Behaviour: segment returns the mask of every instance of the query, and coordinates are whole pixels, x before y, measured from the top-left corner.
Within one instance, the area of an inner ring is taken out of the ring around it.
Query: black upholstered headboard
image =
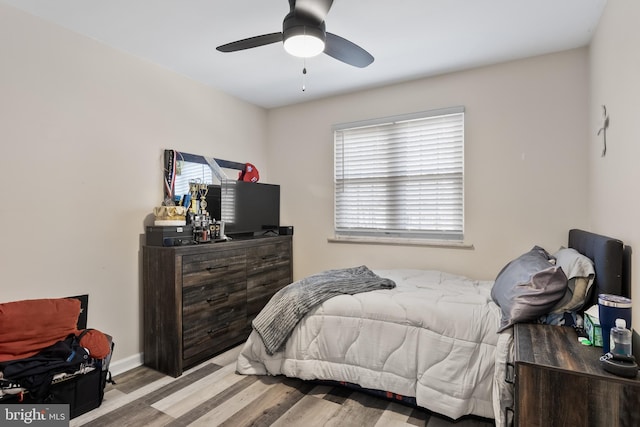
[[[584,307],[587,308],[598,303],[598,295],[602,293],[627,296],[629,295],[623,295],[623,280],[624,244],[620,240],[578,229],[573,229],[569,231],[569,238],[568,245],[593,260],[595,265],[595,282],[587,302]]]

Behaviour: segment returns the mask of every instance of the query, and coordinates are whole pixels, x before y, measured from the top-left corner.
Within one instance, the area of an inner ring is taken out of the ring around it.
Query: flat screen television
[[[250,236],[268,233],[278,229],[280,221],[280,185],[238,181],[225,185],[211,185],[207,194],[207,210],[213,219],[225,221],[225,234],[230,237],[239,236]]]

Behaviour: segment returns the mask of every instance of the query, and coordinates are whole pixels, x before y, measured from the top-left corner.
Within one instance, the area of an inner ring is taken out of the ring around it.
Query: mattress
[[[505,363],[511,359],[512,345],[511,329],[499,334],[500,309],[490,298],[493,281],[479,281],[439,271],[417,270],[374,270],[379,275],[396,282],[396,288],[333,297],[313,309],[297,324],[282,350],[269,356],[259,335],[253,330],[237,360],[237,373],[260,375],[284,375],[305,380],[328,380],[349,382],[365,388],[388,391],[401,395],[415,398],[418,405],[454,419],[470,414],[495,419],[498,426],[503,418],[501,408],[510,401],[512,392],[505,382]]]

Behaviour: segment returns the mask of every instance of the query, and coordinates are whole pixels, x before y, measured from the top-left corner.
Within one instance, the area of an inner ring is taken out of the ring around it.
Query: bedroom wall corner
[[[640,73],[640,29],[637,24],[640,19],[640,3],[608,1],[589,48],[590,91],[589,112],[589,210],[592,231],[621,239],[632,248],[631,261],[631,290],[633,302],[632,325],[636,331],[640,330],[640,222],[638,215],[640,208],[640,200],[637,196],[637,185],[640,180],[640,169],[638,165],[640,157],[640,126],[638,120],[640,89],[639,77]],[[603,124],[603,112],[602,105],[606,105],[610,123],[607,133],[607,154],[602,156],[604,142],[603,135],[596,135]],[[640,344],[636,335],[635,355],[640,354]]]

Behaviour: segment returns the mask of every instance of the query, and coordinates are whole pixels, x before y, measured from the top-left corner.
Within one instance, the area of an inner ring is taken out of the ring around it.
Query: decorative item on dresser
[[[292,281],[292,236],[276,236],[240,239],[222,243],[175,247],[143,246],[144,352],[144,365],[175,377],[180,376],[184,370],[246,339],[251,331],[251,322],[273,294]]]

